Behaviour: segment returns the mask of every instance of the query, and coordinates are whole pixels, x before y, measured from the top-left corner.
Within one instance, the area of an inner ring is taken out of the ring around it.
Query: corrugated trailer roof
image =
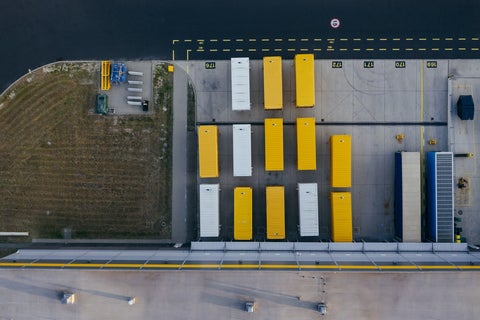
[[[264,91],[264,109],[283,109],[283,97],[282,74],[282,58],[279,56],[271,56],[269,57],[264,57],[263,60]]]
[[[252,187],[235,187],[234,190],[234,240],[252,240]]]
[[[249,57],[245,58],[231,58],[231,82],[232,104],[232,110],[250,110],[250,80],[249,73],[250,69],[249,64]]]
[[[218,177],[219,173],[218,166],[218,129],[216,125],[202,125],[198,127],[198,142],[199,164],[199,176],[202,178],[213,178]]]
[[[294,59],[295,67],[296,96],[296,107],[313,107],[315,104],[315,85],[314,62],[314,54],[296,54]]]
[[[264,120],[265,142],[265,171],[284,171],[284,163],[283,122],[283,118],[267,118]]]
[[[331,220],[332,228],[331,232],[332,236],[332,241],[337,242],[352,242],[353,238],[352,231],[352,215],[351,192],[331,192]]]
[[[351,187],[351,135],[334,135],[330,137],[331,153],[331,176],[330,178],[332,187],[339,188],[345,187],[346,189]]]
[[[285,239],[285,205],[284,190],[284,186],[266,186],[266,210],[267,232],[267,239]]]
[[[317,183],[298,183],[299,214],[300,230],[300,236],[319,236],[318,204],[318,187]]]
[[[233,176],[251,176],[252,172],[251,131],[251,124],[234,124],[232,128],[233,132]]]
[[[296,118],[297,144],[297,166],[298,170],[316,170],[316,133],[315,118]]]
[[[200,198],[200,237],[219,237],[219,184],[200,184],[199,188]]]

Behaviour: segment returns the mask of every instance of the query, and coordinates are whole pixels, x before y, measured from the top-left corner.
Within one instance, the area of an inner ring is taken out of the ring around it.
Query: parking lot
[[[250,60],[251,111],[231,111],[230,61],[216,61],[216,69],[205,69],[204,61],[177,62],[188,74],[194,85],[196,97],[196,124],[216,124],[219,128],[219,157],[220,175],[218,179],[197,179],[197,183],[220,183],[220,239],[229,240],[233,239],[233,188],[237,186],[253,186],[253,228],[254,240],[265,241],[265,187],[269,185],[285,185],[286,235],[288,241],[330,241],[330,154],[329,137],[334,134],[352,134],[352,187],[353,233],[355,241],[394,241],[393,209],[394,205],[394,152],[399,151],[457,151],[453,145],[465,146],[459,135],[466,130],[475,131],[474,121],[469,122],[460,121],[456,115],[456,100],[468,85],[470,92],[476,93],[480,84],[478,80],[470,79],[459,83],[461,78],[480,75],[479,61],[463,60],[439,60],[432,64],[424,60],[406,60],[402,68],[397,68],[395,60],[374,60],[374,68],[364,68],[362,60],[343,60],[341,68],[332,68],[332,60],[315,60],[316,104],[314,108],[295,108],[294,91],[295,86],[293,60],[283,60],[283,82],[284,110],[270,111],[263,109],[263,87],[262,60]],[[320,236],[315,239],[300,239],[298,229],[298,197],[296,189],[298,182],[317,182],[319,190],[319,216]],[[296,166],[296,144],[295,121],[296,117],[316,117],[317,171],[297,171]],[[265,172],[264,167],[264,141],[263,120],[268,117],[281,117],[284,121],[284,146],[285,170],[280,172]],[[232,177],[232,126],[236,123],[252,123],[252,151],[253,173],[252,177]],[[463,222],[457,222],[468,241],[479,242],[480,237],[474,226],[480,226],[480,219],[472,212],[477,200],[473,192],[468,203],[456,201],[455,217],[461,209]],[[466,160],[470,162],[470,169],[478,167],[475,158],[460,161],[456,158],[455,171],[459,173]],[[476,172],[471,170],[469,190],[474,191],[478,186]],[[448,97],[448,74],[455,74],[457,84],[451,87],[452,97]],[[471,147],[476,146],[474,135],[470,134],[466,138]],[[453,131],[458,133],[456,141],[451,138]],[[479,106],[479,99],[474,95],[475,104]],[[395,137],[402,134],[404,138],[399,141]],[[448,107],[448,100],[452,101],[450,113]],[[452,126],[460,128],[455,131]]]

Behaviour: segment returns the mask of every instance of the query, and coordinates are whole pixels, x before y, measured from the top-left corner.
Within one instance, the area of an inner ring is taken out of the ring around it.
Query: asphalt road
[[[56,60],[83,59],[172,59],[172,50],[176,51],[176,59],[186,59],[188,50],[190,59],[214,59],[229,58],[233,52],[255,58],[267,53],[276,52],[287,58],[302,49],[315,51],[317,58],[418,58],[422,57],[443,58],[474,58],[478,56],[480,44],[478,26],[480,19],[480,2],[472,0],[447,1],[389,0],[288,1],[282,0],[229,2],[220,0],[196,1],[114,0],[72,0],[67,2],[60,0],[1,0],[0,5],[0,90],[4,89],[17,78],[31,69]],[[340,18],[340,26],[337,30],[330,27],[331,18]]]

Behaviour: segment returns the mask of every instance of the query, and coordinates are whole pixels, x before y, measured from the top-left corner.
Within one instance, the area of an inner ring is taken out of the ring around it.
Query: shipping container
[[[249,62],[249,58],[231,58],[231,83],[232,105],[232,110],[236,111],[245,110],[250,110],[250,79],[249,75],[250,69]]]
[[[331,192],[331,233],[333,242],[353,242],[352,227],[352,211],[351,192]]]
[[[267,118],[264,120],[265,142],[265,171],[284,171],[284,161],[283,138],[283,118]]]
[[[300,236],[319,236],[319,230],[318,207],[318,188],[317,183],[298,183],[298,190],[299,212],[299,222]]]
[[[297,170],[316,170],[316,133],[315,118],[297,118],[296,121],[297,143]]]
[[[395,152],[395,195],[394,208],[395,234],[402,242],[421,242],[421,191],[420,152]]]
[[[267,233],[267,239],[285,239],[285,207],[284,186],[266,186],[266,211]]]
[[[313,107],[315,104],[315,84],[314,61],[314,54],[296,54],[294,59],[295,67],[296,98],[296,107]]]
[[[219,223],[219,184],[200,184],[199,192],[200,194],[199,200],[200,204],[200,237],[218,237],[220,228]]]
[[[219,176],[218,161],[218,129],[216,125],[202,125],[198,127],[198,143],[199,165],[199,176],[202,178],[215,178]]]
[[[263,60],[264,91],[264,108],[268,110],[273,109],[283,109],[283,98],[282,75],[282,58],[279,56],[272,56],[270,57],[264,57]]]
[[[234,240],[252,240],[252,187],[235,187],[234,190]]]
[[[251,124],[234,124],[233,127],[233,176],[252,176],[252,167],[251,144]]]
[[[454,242],[454,209],[453,152],[427,152],[426,182],[427,188],[427,238],[434,242]]]
[[[334,135],[330,137],[331,157],[331,174],[330,178],[331,182],[331,186],[335,188],[351,188],[351,139],[350,135]]]

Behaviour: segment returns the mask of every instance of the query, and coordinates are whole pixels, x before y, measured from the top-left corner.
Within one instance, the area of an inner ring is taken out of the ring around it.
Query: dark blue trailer
[[[395,152],[395,189],[394,210],[395,236],[404,242],[421,242],[421,207],[420,152]]]
[[[427,194],[427,228],[426,233],[427,239],[436,242],[454,242],[454,199],[453,152],[427,152],[426,178]]]

